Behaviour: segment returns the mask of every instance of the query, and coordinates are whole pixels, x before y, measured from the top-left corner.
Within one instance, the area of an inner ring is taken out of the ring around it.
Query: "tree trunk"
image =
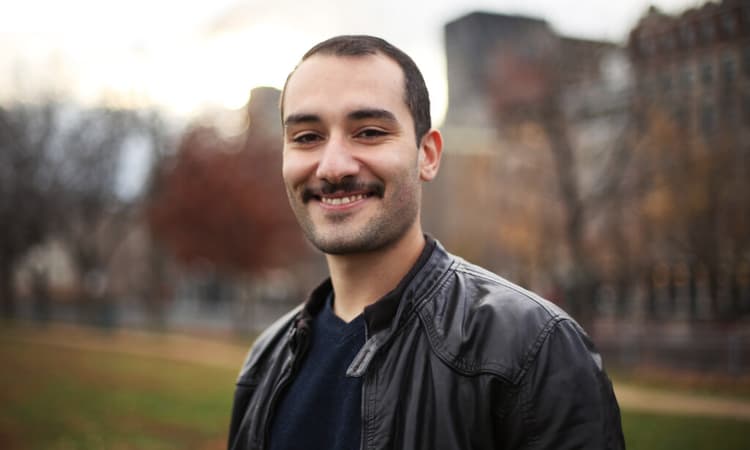
[[[16,299],[15,290],[13,284],[13,264],[7,264],[7,260],[6,263],[0,264],[0,299],[2,311],[2,317],[5,319],[13,319],[16,315]]]
[[[51,312],[51,303],[48,276],[46,270],[34,270],[32,273],[31,285],[33,312],[33,316],[35,320],[42,323],[46,323],[50,320]]]
[[[708,284],[712,318],[718,318],[720,313],[719,300],[719,275],[718,270],[714,267],[708,266]]]
[[[566,121],[557,101],[552,101],[543,115],[543,126],[550,144],[557,177],[560,199],[564,207],[564,232],[571,255],[572,268],[568,276],[569,293],[568,298],[573,309],[572,313],[583,327],[592,328],[595,312],[595,299],[600,280],[599,274],[595,270],[585,247],[585,208],[578,185],[578,171],[575,153],[569,139]]]
[[[615,284],[616,300],[616,314],[618,318],[623,318],[627,316],[629,311],[629,299],[631,291],[631,285],[630,276],[620,275],[617,279]]]
[[[657,308],[656,289],[653,278],[653,271],[651,268],[645,275],[645,279],[647,290],[647,306],[648,318],[653,320],[657,318]]]
[[[148,314],[148,319],[151,327],[158,330],[165,329],[167,324],[166,317],[166,308],[170,295],[171,290],[168,285],[167,262],[164,253],[156,239],[150,236],[150,240],[148,258],[149,273],[147,283],[145,287],[145,308]]]
[[[674,315],[677,309],[677,290],[675,268],[671,266],[668,273],[668,313],[671,317]]]
[[[740,317],[742,313],[741,294],[739,275],[739,264],[735,261],[728,267],[729,296],[730,304],[729,303],[730,312],[729,317]]]
[[[696,264],[691,264],[690,268],[689,283],[689,315],[691,320],[696,320],[698,313],[697,305],[698,291],[697,281],[698,273],[698,269]]]

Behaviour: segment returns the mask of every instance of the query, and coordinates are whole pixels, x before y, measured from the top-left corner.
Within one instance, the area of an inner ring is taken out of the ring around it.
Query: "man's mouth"
[[[340,206],[349,204],[357,201],[362,200],[370,196],[372,194],[357,194],[355,195],[351,195],[340,197],[332,197],[324,196],[320,197],[320,201],[324,204],[332,206]]]
[[[325,183],[318,188],[305,188],[302,193],[302,199],[305,204],[311,200],[316,200],[327,206],[343,206],[373,197],[377,197],[382,198],[384,194],[384,188],[383,184],[378,182],[368,183],[360,183],[348,180],[339,184],[335,184]]]

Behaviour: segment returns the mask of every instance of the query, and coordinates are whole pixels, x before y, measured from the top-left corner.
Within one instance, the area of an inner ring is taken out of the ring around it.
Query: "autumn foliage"
[[[208,127],[194,127],[184,134],[175,157],[163,167],[157,185],[157,191],[149,208],[148,216],[152,230],[179,262],[188,265],[210,265],[220,270],[238,273],[256,273],[264,269],[286,265],[309,250],[288,205],[281,176],[281,136],[263,129],[253,129],[251,120],[251,128],[244,135],[231,139],[222,138],[215,129]]]

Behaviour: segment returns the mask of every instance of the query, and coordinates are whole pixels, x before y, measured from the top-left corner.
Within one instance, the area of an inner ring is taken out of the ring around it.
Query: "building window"
[[[721,69],[723,82],[728,86],[732,85],[734,83],[735,73],[735,63],[734,58],[730,55],[726,55],[722,61],[722,65]]]
[[[639,45],[643,54],[648,57],[652,55],[655,51],[653,40],[646,36],[642,34],[639,38]]]
[[[721,16],[721,24],[722,28],[726,35],[730,36],[734,35],[737,29],[737,25],[735,17],[732,13],[734,11],[730,11],[725,13]]]
[[[653,78],[650,76],[643,76],[640,81],[640,89],[643,94],[647,96],[651,96],[653,94],[654,88]]]
[[[710,85],[713,81],[713,68],[710,62],[703,63],[701,70],[701,80],[704,85]]]
[[[670,75],[668,74],[664,74],[661,78],[661,85],[662,93],[665,94],[669,93],[671,89],[672,85],[672,80]]]
[[[709,19],[707,19],[702,22],[701,27],[702,37],[704,42],[712,42],[715,37],[715,28],[713,22]]]
[[[704,104],[701,110],[701,128],[704,135],[712,135],[716,129],[716,114],[714,106],[710,104]]]
[[[684,130],[689,127],[689,113],[688,108],[684,105],[678,105],[673,111],[673,118],[675,123],[680,129]]]
[[[681,86],[683,90],[690,90],[692,86],[693,80],[693,73],[692,68],[687,66],[682,68],[680,75],[680,80]]]
[[[685,46],[690,47],[694,45],[696,38],[694,29],[692,24],[683,24],[680,28],[680,36],[682,41]]]
[[[738,113],[736,105],[733,98],[727,98],[722,107],[722,122],[729,126],[735,126],[738,122]]]
[[[670,33],[664,36],[663,41],[663,48],[668,52],[674,51],[675,47],[675,42],[674,35]]]

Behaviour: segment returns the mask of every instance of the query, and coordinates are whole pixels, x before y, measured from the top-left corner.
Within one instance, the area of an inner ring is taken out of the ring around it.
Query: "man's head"
[[[388,54],[398,54],[401,62],[407,60],[420,79],[415,109],[428,108],[427,94],[419,72],[408,57],[382,40],[368,37],[343,37],[326,41],[309,51],[287,80],[282,99],[282,118],[284,130],[283,176],[291,206],[309,240],[326,254],[350,254],[370,252],[395,245],[408,236],[421,238],[421,226],[418,220],[421,202],[421,182],[431,180],[437,173],[442,145],[439,131],[429,128],[429,114],[424,112],[418,129],[409,99],[407,75],[401,63]],[[428,126],[424,132],[415,130]]]
[[[362,57],[370,55],[382,54],[397,63],[403,73],[404,79],[404,100],[411,114],[413,120],[417,146],[424,135],[431,127],[430,103],[428,91],[421,72],[411,57],[396,47],[381,38],[364,35],[345,35],[334,37],[319,43],[306,52],[302,58],[300,64],[315,54],[345,57]],[[283,121],[285,95],[288,82],[297,68],[288,77],[281,95],[281,112]]]

